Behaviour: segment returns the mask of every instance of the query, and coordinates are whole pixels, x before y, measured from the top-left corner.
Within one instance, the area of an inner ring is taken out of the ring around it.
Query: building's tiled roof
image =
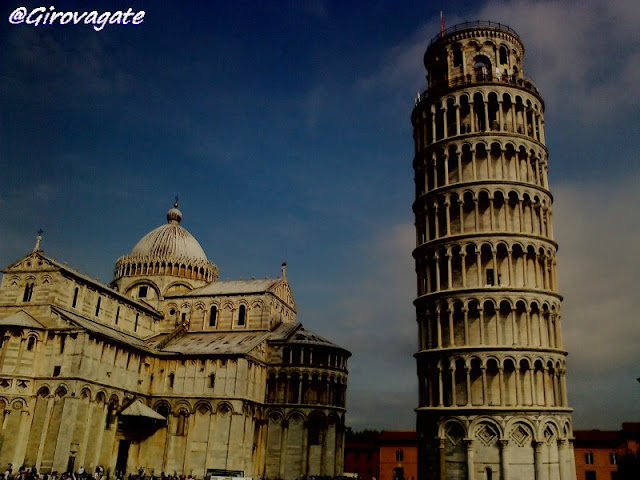
[[[640,434],[640,422],[623,422],[622,425],[622,429],[624,433],[639,434]]]
[[[93,333],[139,349],[145,350],[149,350],[147,343],[143,340],[137,337],[112,328],[103,324],[92,320],[62,308],[55,306],[52,309],[52,311],[59,314],[64,318],[85,329]]]
[[[39,322],[33,317],[24,311],[22,310],[20,311],[0,319],[0,326],[16,326],[28,328],[42,329],[46,326]]]
[[[188,331],[170,340],[160,348],[157,347],[171,334],[170,332],[153,335],[147,338],[141,338],[135,335],[129,334],[59,306],[51,306],[52,312],[76,327],[80,328],[99,336],[133,348],[155,354],[180,355],[238,355],[247,354],[267,340],[285,343],[301,343],[343,349],[306,329],[300,323],[294,322],[282,323],[273,330],[248,331],[244,330],[232,331]],[[60,325],[49,319],[37,320],[25,312],[21,311],[0,319],[0,325],[12,325],[30,328],[60,328]]]
[[[386,442],[417,442],[416,430],[411,431],[384,431],[380,433],[379,439],[381,443]]]
[[[596,444],[598,443],[603,444],[620,443],[622,440],[620,431],[599,430],[574,430],[575,444],[577,446],[582,443]]]
[[[140,399],[137,399],[120,412],[120,416],[143,417],[149,418],[155,420],[165,421],[167,419],[143,403]]]
[[[640,439],[640,422],[626,422],[622,424],[622,430],[574,430],[575,446],[589,446],[598,444],[607,445],[616,445],[624,443],[627,439],[634,438]]]
[[[307,329],[299,323],[283,323],[274,330],[271,338],[269,339],[272,341],[283,342],[287,344],[296,344],[320,346],[325,346],[335,348],[344,349],[324,338]]]
[[[218,331],[196,332],[187,332],[171,340],[162,347],[161,351],[188,355],[203,354],[247,354],[261,343],[267,341],[288,344],[294,343],[329,347],[344,350],[344,349],[315,334],[296,322],[286,322],[279,325],[272,331],[247,331],[243,330],[222,332]],[[161,343],[169,333],[158,335],[147,340],[147,345],[152,348]]]
[[[180,292],[179,296],[198,296],[221,295],[264,293],[283,279],[277,278],[267,278],[265,279],[237,280],[238,281],[216,281],[202,287],[193,290],[189,292]]]
[[[163,352],[191,355],[224,354],[245,354],[249,352],[269,337],[270,332],[266,331],[246,332],[248,331],[228,332],[219,332],[212,331],[208,332],[188,332],[172,340],[161,348]],[[163,334],[155,337],[147,344],[152,348],[163,340],[169,334]]]

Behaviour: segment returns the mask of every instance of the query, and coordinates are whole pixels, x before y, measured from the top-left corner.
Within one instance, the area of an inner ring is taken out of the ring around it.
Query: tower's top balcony
[[[455,33],[462,37],[465,33],[472,32],[476,32],[480,30],[491,30],[503,33],[508,33],[520,42],[521,47],[523,47],[517,32],[508,26],[507,25],[490,21],[486,21],[476,20],[478,21],[465,22],[454,25],[439,33],[432,38],[429,44],[429,47],[441,39],[452,36]]]
[[[510,75],[506,73],[502,73],[498,76],[495,72],[483,72],[481,71],[458,76],[453,78],[447,78],[436,81],[430,81],[427,87],[416,95],[415,102],[415,106],[420,103],[426,101],[428,97],[440,97],[447,89],[474,85],[491,84],[495,85],[497,83],[506,86],[516,86],[524,89],[538,96],[542,100],[541,95],[535,83],[529,77]]]
[[[424,56],[424,64],[428,73],[428,95],[442,95],[446,89],[480,83],[516,85],[526,89],[539,96],[539,92],[533,83],[523,75],[523,67],[524,47],[517,33],[508,26],[498,23],[486,21],[474,21],[455,25],[441,32],[431,40]]]

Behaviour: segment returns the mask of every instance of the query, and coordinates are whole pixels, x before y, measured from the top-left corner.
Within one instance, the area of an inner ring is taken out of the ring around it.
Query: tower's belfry
[[[547,178],[547,153],[544,130],[544,102],[534,84],[523,75],[524,47],[518,35],[506,26],[485,21],[456,25],[431,40],[423,59],[428,73],[428,89],[419,95],[411,117],[414,130],[415,205],[416,247],[414,251],[418,292],[415,303],[419,328],[419,350],[416,354],[419,381],[418,434],[420,445],[419,480],[576,480],[573,457],[571,411],[567,403],[565,359],[561,330],[561,297],[557,292],[556,257],[557,245],[553,239],[551,196]]]

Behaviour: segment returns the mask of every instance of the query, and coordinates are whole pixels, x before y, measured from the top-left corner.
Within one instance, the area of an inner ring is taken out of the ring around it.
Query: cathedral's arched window
[[[74,293],[72,303],[72,308],[75,308],[77,304],[77,301],[79,292],[79,288],[77,286],[74,290]]]
[[[168,376],[169,385],[170,386],[168,387],[172,389],[174,387],[175,375],[174,373],[170,373]]]
[[[26,284],[23,296],[23,302],[30,302],[32,298],[34,286],[34,282],[31,282]]]
[[[485,471],[486,473],[486,480],[491,480],[493,479],[492,470],[490,467],[486,467]]]
[[[116,412],[116,407],[115,403],[111,402],[110,402],[107,408],[107,413],[105,419],[105,429],[110,429],[115,418]]]
[[[244,305],[240,305],[238,315],[238,320],[237,325],[240,326],[245,326],[246,322],[246,306]]]
[[[169,407],[163,403],[156,408],[157,413],[164,417],[166,419],[168,419],[169,415]]]
[[[212,388],[212,390],[215,386],[215,374],[213,373],[212,372],[209,376],[209,388]]]
[[[34,349],[36,340],[34,336],[30,336],[27,343],[27,349],[28,351],[32,351]]]
[[[163,404],[159,405],[156,410],[158,414],[162,415],[163,417],[167,418],[169,414],[169,408],[167,405]]]
[[[185,436],[186,434],[187,426],[187,422],[188,412],[185,410],[181,410],[178,415],[177,419],[176,434],[178,436]]]
[[[216,327],[217,319],[217,307],[216,305],[212,305],[210,309],[209,326],[212,327]]]

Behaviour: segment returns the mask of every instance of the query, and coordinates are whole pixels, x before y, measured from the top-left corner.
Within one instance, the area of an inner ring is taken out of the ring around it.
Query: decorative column
[[[543,442],[535,441],[533,442],[534,450],[534,462],[535,480],[543,480],[543,467],[542,450]]]
[[[500,450],[500,465],[501,471],[500,480],[509,480],[509,466],[508,449],[508,445],[509,441],[505,439],[499,440]]]
[[[446,464],[445,449],[446,443],[445,439],[439,439],[439,468],[440,480],[447,480],[446,469]]]
[[[475,480],[474,450],[473,441],[472,439],[465,439],[466,452],[467,460],[467,476],[468,480]]]
[[[41,433],[40,438],[36,459],[36,463],[35,465],[38,470],[40,470],[44,451],[45,443],[46,438],[53,408],[55,395],[51,394],[48,397],[45,416]]]

